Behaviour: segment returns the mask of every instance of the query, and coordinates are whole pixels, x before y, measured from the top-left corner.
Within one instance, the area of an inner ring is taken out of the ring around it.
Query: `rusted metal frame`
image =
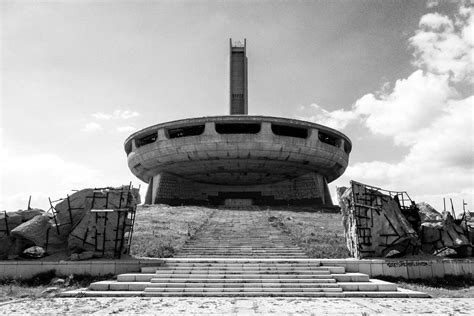
[[[106,254],[105,253],[106,237],[107,222],[108,216],[108,212],[103,212],[105,213],[103,218],[104,218],[103,236],[101,237],[103,238],[102,245],[102,255]]]
[[[73,226],[73,220],[71,207],[69,195],[68,193],[67,195],[68,211],[70,219],[71,227]]]
[[[56,214],[57,212],[52,203],[51,199],[48,196],[48,198],[50,205],[50,210],[52,211],[53,219],[54,220],[58,235],[60,235],[59,226],[57,220]],[[60,200],[62,200],[61,198]],[[57,201],[59,201],[58,199]]]
[[[98,219],[98,215],[99,214],[95,213],[95,234],[94,243],[95,251],[99,250],[98,249],[97,244],[98,236],[97,227]],[[95,208],[94,207],[95,200],[96,196],[96,192],[94,190],[93,192],[91,205],[91,209]]]
[[[52,227],[48,227],[46,231],[46,241],[45,248],[45,252],[47,252],[49,243],[48,240],[49,242],[49,232],[51,228]]]
[[[131,209],[130,219],[131,221],[130,227],[129,236],[127,243],[127,250],[129,254],[131,246],[131,245],[134,228],[134,224],[136,216],[136,206]]]
[[[117,212],[117,220],[115,230],[114,249],[114,257],[117,257],[117,251],[118,235],[120,223],[120,219],[121,213],[114,210],[114,212]],[[119,201],[119,208],[121,208],[122,198],[123,194],[123,190],[121,189]]]

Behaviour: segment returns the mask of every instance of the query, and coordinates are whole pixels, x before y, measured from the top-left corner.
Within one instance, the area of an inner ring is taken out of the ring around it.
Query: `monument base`
[[[312,172],[296,178],[282,181],[275,183],[255,185],[220,185],[196,182],[188,180],[178,176],[167,173],[161,173],[153,177],[149,184],[149,186],[144,203],[151,204],[188,205],[223,205],[237,201],[244,202],[248,205],[318,205],[333,206],[326,179],[322,175]]]

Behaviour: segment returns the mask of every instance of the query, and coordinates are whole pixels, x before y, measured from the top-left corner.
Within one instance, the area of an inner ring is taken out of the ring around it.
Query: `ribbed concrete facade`
[[[248,77],[247,71],[248,71],[246,51],[246,39],[243,44],[239,43],[235,45],[232,43],[232,39],[230,39],[230,49],[229,58],[230,72],[229,70],[230,78],[230,115],[244,115],[248,113],[248,85],[247,81]]]
[[[347,137],[338,131],[313,123],[289,119],[260,116],[233,116],[226,116],[195,118],[159,124],[145,129],[130,136],[125,143],[129,167],[136,176],[149,184],[145,203],[189,204],[208,204],[215,205],[224,204],[231,200],[266,205],[308,204],[317,205],[332,205],[327,183],[332,181],[341,175],[347,166],[352,144]]]

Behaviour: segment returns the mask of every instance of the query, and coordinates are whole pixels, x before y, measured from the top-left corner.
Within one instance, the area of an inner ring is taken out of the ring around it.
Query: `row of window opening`
[[[215,123],[215,129],[218,134],[258,134],[261,129],[261,124],[257,123]],[[204,123],[199,125],[195,125],[177,128],[169,128],[165,130],[166,136],[170,139],[192,136],[198,136],[204,133],[205,127]],[[272,124],[271,127],[273,134],[280,136],[285,136],[306,139],[309,135],[309,129],[298,127],[279,124]],[[334,135],[325,132],[319,131],[318,136],[319,140],[324,143],[337,147],[340,147],[342,140]],[[139,147],[155,142],[157,139],[157,132],[136,139],[136,146]],[[348,154],[352,148],[348,142],[344,142],[344,151]]]

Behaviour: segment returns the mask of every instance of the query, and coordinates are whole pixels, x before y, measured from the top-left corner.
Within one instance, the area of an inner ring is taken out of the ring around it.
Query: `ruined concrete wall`
[[[46,213],[39,210],[30,210],[18,212],[0,214],[0,259],[19,256],[28,248],[33,246],[39,247],[49,255],[60,252],[65,254],[89,252],[89,257],[117,256],[124,251],[130,236],[125,234],[131,230],[132,222],[128,215],[134,214],[136,206],[140,201],[139,190],[128,186],[123,186],[118,188],[88,189],[81,190],[62,200]]]
[[[456,251],[458,255],[463,256],[471,255],[470,251],[471,245],[468,236],[468,232],[459,225],[455,223],[454,219],[451,214],[447,212],[439,213],[427,203],[418,203],[417,205],[421,220],[419,232],[423,251],[430,254],[435,254],[448,248]]]
[[[352,256],[356,258],[378,257],[382,257],[398,253],[403,254],[416,254],[420,247],[420,243],[416,232],[411,226],[402,214],[397,202],[389,196],[371,190],[363,185],[356,182],[351,182],[351,188],[338,188],[338,194],[347,246]]]

